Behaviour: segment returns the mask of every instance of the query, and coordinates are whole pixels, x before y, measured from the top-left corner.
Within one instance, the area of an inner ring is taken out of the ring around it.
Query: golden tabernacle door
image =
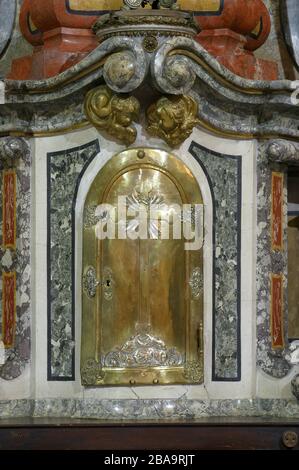
[[[141,148],[127,150],[113,157],[101,170],[94,179],[87,196],[84,209],[83,226],[82,316],[81,369],[82,384],[88,386],[113,385],[170,384],[202,383],[203,379],[203,210],[201,191],[192,173],[179,159],[163,150]]]

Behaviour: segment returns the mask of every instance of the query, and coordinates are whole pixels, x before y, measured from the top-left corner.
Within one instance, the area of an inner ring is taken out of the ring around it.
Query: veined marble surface
[[[299,403],[295,400],[261,399],[247,400],[188,400],[183,397],[176,400],[164,400],[160,399],[144,400],[124,400],[68,399],[28,400],[0,401],[0,419],[22,417],[59,417],[103,419],[108,421],[119,420],[137,421],[152,420],[168,420],[181,419],[194,420],[206,417],[266,417],[299,418]]]
[[[287,213],[287,178],[285,178],[284,203],[284,207],[283,211],[285,219],[285,225],[283,245],[284,249],[281,251],[275,251],[271,249],[271,214],[272,200],[271,195],[272,179],[272,171],[286,172],[287,167],[283,167],[274,163],[269,163],[268,156],[268,148],[269,144],[266,142],[261,142],[258,147],[257,168],[257,277],[257,364],[265,372],[274,377],[281,378],[287,375],[291,367],[285,358],[285,351],[273,351],[271,344],[271,326],[270,322],[271,302],[270,273],[277,274],[282,272],[286,280],[288,275],[287,260],[287,225],[286,221]],[[287,315],[285,315],[285,323],[284,328],[286,349],[288,345],[287,330]],[[286,287],[284,290],[284,305],[283,309],[286,313],[288,308],[287,302]]]
[[[16,279],[17,286],[16,299],[16,322],[15,343],[14,347],[6,351],[6,360],[4,365],[0,367],[0,378],[7,380],[11,380],[21,375],[30,357],[31,326],[31,244],[31,152],[28,143],[24,140],[20,140],[21,148],[15,147],[15,151],[20,153],[15,161],[12,164],[9,158],[5,163],[5,154],[2,156],[5,168],[15,168],[17,177],[17,187],[16,198],[17,202],[16,215],[17,230],[16,246],[16,250],[6,249],[0,248],[1,267],[3,271],[16,271],[17,276]],[[14,156],[14,149],[6,148],[10,158]],[[0,213],[1,225],[2,223],[2,208]],[[7,137],[7,142],[14,140]],[[2,197],[0,203],[0,207],[2,207]],[[2,279],[1,281],[1,291],[2,289]],[[2,233],[2,225],[0,229]]]
[[[16,0],[0,0],[0,9],[1,13],[0,22],[0,57],[4,52],[11,38],[13,31],[15,18],[16,8]]]
[[[142,38],[124,37],[111,37],[104,41],[79,63],[55,77],[36,81],[5,81],[5,103],[0,108],[0,132],[48,133],[71,129],[86,122],[82,105],[84,95],[91,88],[106,81],[109,87],[120,92],[138,93],[145,82],[162,93],[178,95],[193,92],[199,104],[199,118],[209,127],[213,127],[222,132],[259,136],[278,135],[295,138],[299,137],[297,107],[292,98],[294,84],[289,80],[266,81],[248,80],[235,75],[224,67],[194,40],[182,37],[168,39],[160,45],[157,51],[151,54],[145,53],[142,47]],[[117,64],[120,53],[130,57],[130,65],[134,73],[125,74],[119,89],[119,74],[110,75],[105,72],[105,64],[109,64],[114,58]],[[174,54],[179,48],[181,54]]]
[[[204,148],[192,141],[190,152],[203,167],[209,181],[213,195],[214,213],[213,227],[214,233],[213,289],[214,293],[213,320],[213,335],[214,341],[213,356],[213,380],[240,380],[241,369],[240,344],[240,317],[241,313],[240,305],[241,287],[240,283],[241,263],[240,259],[241,253],[241,211],[242,157],[217,153]]]
[[[74,371],[74,337],[73,272],[74,268],[73,213],[77,187],[84,169],[99,151],[99,144],[96,140],[82,146],[52,153],[48,153],[48,220],[49,224],[48,231],[48,312],[49,332],[48,377],[50,381],[59,378],[73,379]]]

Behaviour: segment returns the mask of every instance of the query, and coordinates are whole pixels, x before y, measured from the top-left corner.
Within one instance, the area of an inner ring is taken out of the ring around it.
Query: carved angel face
[[[159,117],[161,126],[164,130],[171,131],[176,128],[177,124],[176,114],[177,114],[175,106],[170,106],[168,101],[167,106],[162,103],[161,104],[157,109],[157,113]]]
[[[138,101],[133,96],[128,98],[118,98],[113,101],[113,110],[116,114],[116,118],[118,123],[125,127],[129,126],[134,119],[138,118],[140,110],[140,106]]]

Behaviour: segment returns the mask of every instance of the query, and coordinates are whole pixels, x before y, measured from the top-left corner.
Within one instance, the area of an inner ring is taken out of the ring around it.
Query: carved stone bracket
[[[4,167],[9,168],[15,166],[18,159],[19,159],[27,152],[28,145],[24,139],[15,137],[6,137],[4,138],[0,138],[0,169],[3,169]]]
[[[299,164],[299,145],[288,141],[280,140],[275,140],[270,142],[267,151],[269,160],[275,162],[282,163]]]
[[[114,94],[107,86],[101,86],[87,92],[85,103],[85,112],[88,119],[96,128],[119,140],[126,145],[130,145],[136,140],[137,132],[132,123],[138,120],[140,109],[139,101],[135,97],[131,96],[126,97]],[[192,132],[193,129],[199,122],[197,118],[198,106],[195,100],[189,96],[174,96],[172,97],[162,97],[148,108],[147,113],[147,121],[148,119],[147,131],[152,135],[157,136],[165,140],[170,147],[174,147],[179,145],[187,139]]]

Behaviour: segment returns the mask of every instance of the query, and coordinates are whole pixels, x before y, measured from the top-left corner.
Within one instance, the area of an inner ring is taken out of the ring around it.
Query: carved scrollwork
[[[193,129],[199,122],[197,118],[198,110],[198,106],[195,100],[189,96],[174,96],[172,97],[163,97],[149,107],[147,111],[147,115],[148,123],[147,130],[151,135],[160,137],[167,142],[169,146],[173,147],[179,145],[189,137]]]
[[[104,267],[103,272],[103,279],[104,279],[102,283],[103,289],[103,295],[105,300],[107,301],[111,301],[113,297],[113,290],[115,283],[112,270],[108,267]]]
[[[85,271],[83,277],[83,290],[86,295],[91,299],[95,297],[98,285],[103,287],[102,293],[105,300],[110,301],[113,297],[113,290],[115,282],[113,276],[112,270],[108,267],[104,267],[103,272],[103,280],[98,280],[96,276],[96,270],[93,266],[89,266]]]
[[[136,139],[137,133],[136,129],[132,126],[133,121],[137,121],[140,110],[140,105],[138,101],[135,97],[123,97],[113,94],[111,90],[105,86],[100,86],[87,93],[85,101],[85,113],[88,119],[97,129],[106,131],[109,135],[116,138],[126,145],[132,144]]]
[[[95,297],[97,288],[101,283],[96,277],[96,271],[94,267],[90,266],[86,269],[86,270],[83,276],[83,290],[88,297],[91,298]]]
[[[28,145],[26,141],[22,138],[14,137],[6,137],[0,139],[0,160],[1,158],[0,164],[1,168],[6,167],[10,167],[14,165],[16,161],[26,154],[28,150]]]
[[[197,267],[192,272],[191,279],[190,277],[189,283],[191,290],[192,294],[192,298],[195,300],[199,299],[203,291],[203,278],[201,268]]]
[[[184,377],[192,383],[200,383],[203,379],[203,369],[202,364],[196,361],[188,361],[185,363],[184,372]]]
[[[195,81],[196,77],[195,71],[193,69],[191,61],[187,57],[174,55],[176,56],[167,57],[165,61],[164,72],[164,76],[167,80],[169,85],[170,85],[176,89],[185,92],[186,88],[189,90],[193,85]]]
[[[105,373],[103,371],[100,364],[93,359],[88,359],[85,363],[83,367],[81,369],[81,380],[83,385],[87,386],[94,385],[97,383],[101,382],[104,378]]]
[[[126,86],[134,76],[136,72],[137,67],[136,60],[133,53],[129,51],[123,51],[112,55],[108,58],[104,66],[103,75],[106,83],[113,91],[119,92],[126,91]]]
[[[106,354],[103,360],[103,367],[134,367],[132,368],[144,367],[173,366],[180,366],[183,362],[183,358],[180,352],[175,348],[168,349],[164,342],[159,338],[152,335],[146,331],[140,332],[134,336],[133,336],[122,346]]]

